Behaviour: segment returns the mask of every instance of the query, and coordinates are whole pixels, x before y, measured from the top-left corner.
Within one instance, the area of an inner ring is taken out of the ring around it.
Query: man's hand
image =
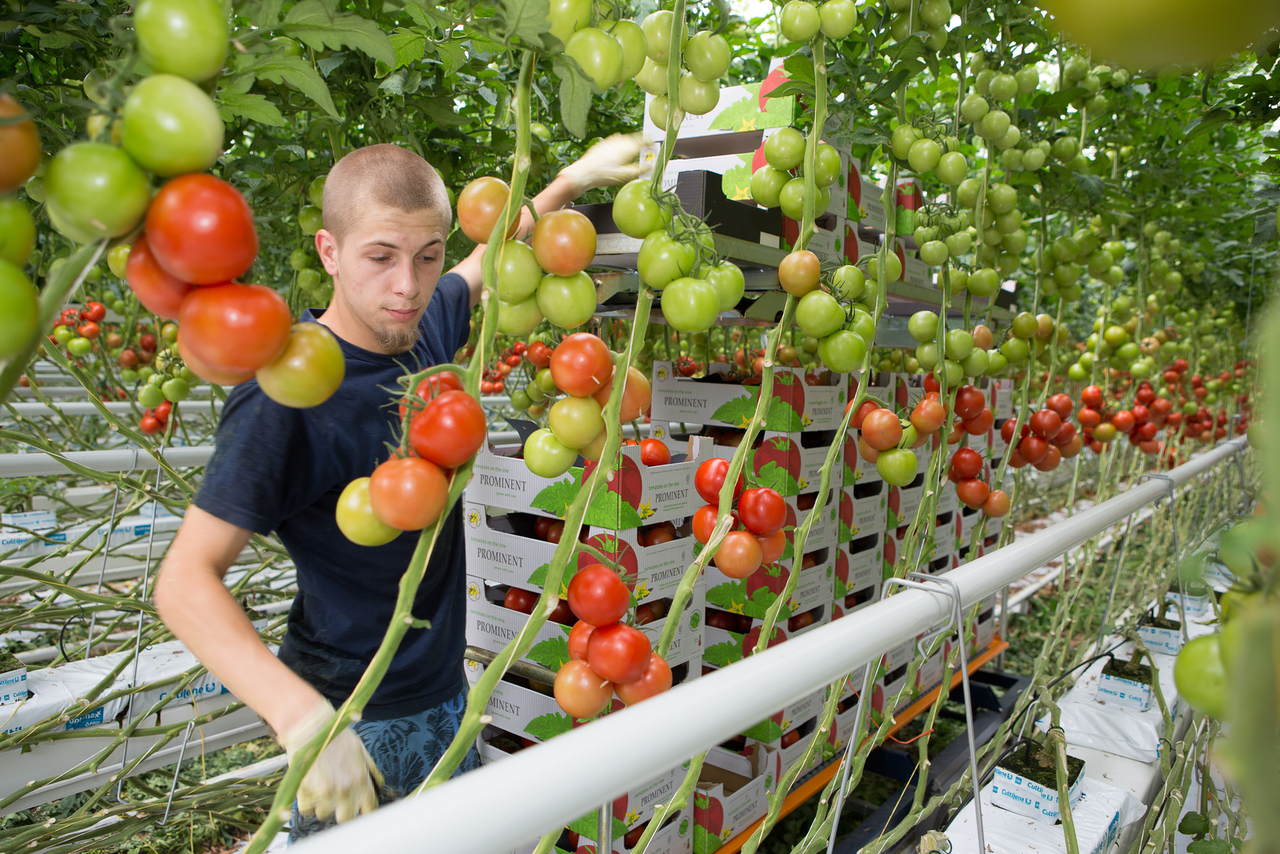
[[[592,146],[581,158],[561,171],[558,177],[571,182],[574,198],[587,190],[597,187],[623,184],[646,175],[652,166],[638,162],[641,151],[648,141],[642,134],[614,134]]]
[[[335,816],[339,823],[376,809],[378,804],[375,787],[382,785],[383,779],[357,734],[348,727],[344,727],[319,756],[305,775],[297,794],[298,811],[305,815],[314,814],[322,820]],[[332,705],[326,700],[321,700],[302,718],[277,738],[286,751],[291,764],[294,760],[296,752],[305,746],[335,714]]]

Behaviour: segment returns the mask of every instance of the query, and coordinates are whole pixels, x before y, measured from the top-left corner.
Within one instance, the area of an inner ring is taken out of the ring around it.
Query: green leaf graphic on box
[[[850,593],[851,589],[847,583],[837,578],[835,581],[835,599],[839,600]]]
[[[747,130],[756,128],[755,118],[759,115],[757,96],[749,96],[727,106],[717,114],[710,125],[711,129],[736,131],[743,130],[745,124]]]
[[[574,821],[568,825],[568,829],[594,841],[597,835],[598,821],[598,812],[593,812]],[[612,819],[613,825],[612,835],[615,840],[625,836],[629,829],[625,823],[616,817]]]
[[[780,724],[769,718],[740,733],[748,738],[752,738],[762,742],[771,742],[782,737],[783,730]]]
[[[558,480],[541,490],[531,503],[531,507],[553,514],[560,518],[564,516],[566,509],[573,501],[580,489],[580,482],[575,479]]]
[[[751,393],[731,399],[720,406],[711,416],[712,420],[725,422],[737,427],[745,427],[749,425],[755,411],[758,394],[758,389],[753,389]]]
[[[588,524],[600,527],[609,527],[617,529],[638,528],[643,522],[636,510],[622,500],[617,493],[602,489],[594,495],[585,515],[585,520]]]
[[[755,590],[746,609],[746,614],[754,618],[763,619],[768,609],[779,598],[779,594],[762,587]],[[791,615],[789,606],[785,604],[780,608],[779,619],[786,619]]]
[[[854,539],[855,533],[843,520],[840,520],[839,525],[838,542],[848,542]]]
[[[846,486],[850,486],[855,484],[857,480],[856,470],[845,463],[843,470],[843,484]]]
[[[532,737],[545,742],[556,736],[572,730],[572,721],[567,714],[559,713],[550,713],[535,718],[526,725],[525,731]]]
[[[712,605],[728,610],[735,606],[743,606],[747,601],[747,596],[745,590],[745,581],[733,581],[717,585],[706,592],[706,603]]]
[[[557,669],[570,660],[566,638],[551,638],[538,643],[527,654],[528,658],[551,669]]]
[[[703,659],[706,664],[717,667],[722,667],[742,659],[741,644],[739,639],[710,646],[704,652]]]
[[[799,494],[799,483],[786,468],[771,460],[762,467],[757,476],[761,484],[771,487],[784,496]]]
[[[699,824],[695,824],[693,831],[693,854],[711,854],[722,846],[722,842],[718,836],[714,836],[709,835],[705,827]]]
[[[791,404],[775,397],[770,401],[766,415],[766,429],[778,432],[796,432],[802,428],[800,417]]]
[[[527,581],[528,585],[536,586],[540,588],[545,584],[547,574],[550,564],[544,563],[532,572]]]

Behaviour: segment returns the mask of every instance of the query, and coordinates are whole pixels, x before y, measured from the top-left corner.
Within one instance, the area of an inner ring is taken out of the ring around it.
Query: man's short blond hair
[[[357,225],[362,212],[370,205],[389,206],[408,213],[429,210],[438,214],[447,227],[452,222],[452,214],[445,185],[434,168],[418,154],[394,144],[376,144],[357,149],[340,159],[329,172],[324,188],[322,209],[324,228],[332,234],[338,243]]]

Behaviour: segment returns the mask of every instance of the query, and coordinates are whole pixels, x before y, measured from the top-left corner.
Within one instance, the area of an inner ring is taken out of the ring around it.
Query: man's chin
[[[407,324],[383,325],[375,328],[374,331],[380,345],[385,349],[392,352],[402,352],[411,348],[416,342],[420,335],[420,327],[418,323]]]

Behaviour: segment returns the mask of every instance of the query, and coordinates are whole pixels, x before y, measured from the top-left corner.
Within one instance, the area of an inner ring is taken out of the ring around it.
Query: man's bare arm
[[[292,671],[268,649],[222,580],[252,534],[191,505],[166,555],[155,589],[155,604],[166,625],[228,689],[260,715],[276,732],[285,732],[322,699],[320,694]]]

